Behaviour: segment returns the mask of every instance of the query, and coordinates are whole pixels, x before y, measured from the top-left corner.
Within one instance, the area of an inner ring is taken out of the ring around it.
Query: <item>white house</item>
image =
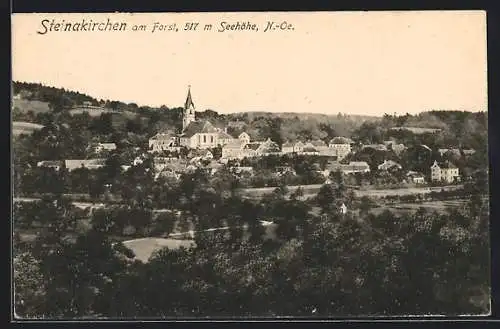
[[[62,166],[62,161],[57,161],[57,160],[55,161],[41,161],[37,163],[37,167],[53,168],[54,169],[57,171],[59,171]]]
[[[363,144],[362,149],[364,149],[370,148],[378,151],[386,151],[388,150],[386,145],[382,144],[369,144],[368,145],[364,145]]]
[[[442,156],[448,153],[454,156],[461,156],[461,153],[459,149],[457,148],[448,149],[446,148],[440,148],[442,149],[438,149],[439,154]]]
[[[217,140],[219,145],[224,145],[229,143],[233,141],[235,139],[230,135],[228,134],[226,130],[220,130],[218,134]]]
[[[95,169],[101,168],[104,167],[105,161],[105,159],[80,159],[76,160],[65,160],[65,167],[70,171],[80,168]]]
[[[346,214],[347,212],[347,208],[345,204],[346,203],[342,203],[342,204],[339,208],[339,212],[342,214]]]
[[[293,153],[294,151],[294,143],[290,142],[287,142],[282,144],[282,152],[285,153]]]
[[[314,146],[311,142],[309,142],[305,144],[302,150],[303,155],[304,154],[311,155],[319,155],[319,152]]]
[[[115,143],[99,143],[95,146],[94,150],[96,153],[100,153],[104,151],[112,151],[117,149],[115,148],[117,148]]]
[[[394,169],[402,169],[402,166],[399,164],[391,160],[384,160],[384,161],[382,164],[378,165],[378,170],[382,171],[386,171]]]
[[[335,154],[337,158],[339,161],[345,158],[351,151],[351,144],[354,142],[348,138],[342,137],[334,137],[329,143],[328,147],[335,150]]]
[[[251,139],[249,135],[245,132],[242,132],[238,137],[238,138],[242,143],[246,144],[250,143]]]
[[[409,171],[407,174],[408,179],[415,184],[423,184],[425,183],[425,179],[423,175],[417,172],[413,171]]]
[[[460,179],[459,169],[451,163],[447,162],[440,164],[436,160],[431,167],[431,181],[439,181],[443,182],[450,183],[454,182]]]
[[[342,165],[341,169],[342,173],[346,174],[361,173],[366,173],[370,172],[370,168],[367,162],[362,161],[360,162],[350,162],[350,163],[346,165]]]
[[[324,141],[320,140],[314,140],[309,142],[320,154],[328,153],[326,152],[329,150],[329,146]]]
[[[168,133],[159,133],[149,139],[149,149],[154,152],[169,151],[174,151],[179,149],[176,136]]]

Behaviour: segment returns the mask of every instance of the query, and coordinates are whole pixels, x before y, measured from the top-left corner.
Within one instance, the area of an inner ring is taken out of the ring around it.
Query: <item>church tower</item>
[[[188,127],[190,123],[195,121],[195,106],[192,100],[192,98],[190,90],[190,85],[188,88],[188,92],[184,107],[183,116],[183,124],[182,129],[183,131]]]

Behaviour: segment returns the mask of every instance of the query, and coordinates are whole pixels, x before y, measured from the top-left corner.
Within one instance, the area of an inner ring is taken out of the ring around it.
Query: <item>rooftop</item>
[[[350,144],[354,142],[349,138],[343,137],[338,136],[340,137],[334,137],[331,141],[330,139],[330,144]]]
[[[186,129],[182,135],[182,137],[191,137],[198,133],[216,133],[218,132],[216,128],[208,121],[202,122],[194,121],[189,124],[186,128]]]

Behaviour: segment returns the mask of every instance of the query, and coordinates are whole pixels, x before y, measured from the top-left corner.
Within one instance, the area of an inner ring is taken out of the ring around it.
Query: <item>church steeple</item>
[[[188,92],[184,108],[187,110],[192,108],[194,111],[195,106],[193,100],[192,102],[192,98],[190,90],[190,84],[188,87]]]
[[[190,87],[191,87],[189,84],[188,88],[188,92],[184,107],[183,116],[183,131],[185,130],[190,123],[195,121],[195,106],[191,96]]]

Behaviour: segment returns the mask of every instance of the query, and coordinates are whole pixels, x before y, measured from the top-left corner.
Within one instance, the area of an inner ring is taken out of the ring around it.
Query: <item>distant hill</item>
[[[232,113],[226,115],[238,117],[244,114],[251,119],[257,117],[278,117],[284,119],[293,119],[297,117],[300,120],[313,120],[322,121],[327,120],[327,122],[337,122],[349,118],[364,121],[374,121],[382,119],[380,116],[353,115],[351,114],[337,114],[339,113],[331,114],[310,113],[302,112],[277,112],[255,111],[248,112]]]
[[[440,145],[461,143],[478,146],[482,145],[487,137],[487,112],[449,111],[424,111],[418,114],[372,116],[343,114],[292,113],[288,112],[279,113],[260,111],[220,114],[214,108],[196,112],[196,120],[210,120],[214,126],[226,129],[229,134],[236,137],[243,131],[248,133],[252,139],[263,139],[270,138],[280,144],[286,141],[307,140],[322,140],[326,142],[337,136],[353,137],[357,140],[366,143],[378,143],[390,138],[402,140],[411,140],[416,135],[429,139],[433,132],[438,132]],[[106,120],[110,119],[115,132],[123,134],[135,134],[144,140],[158,132],[169,131],[179,131],[182,120],[182,108],[138,106],[134,103],[125,103],[118,101],[97,99],[78,92],[46,86],[36,83],[13,82],[13,120],[45,124],[47,119],[42,114],[53,110],[57,112],[69,111],[72,115],[85,112],[84,106],[95,109],[87,112],[95,120],[100,121],[106,127]],[[103,128],[101,134],[111,129]],[[426,145],[432,141],[425,140]],[[103,118],[109,113],[109,118]]]

